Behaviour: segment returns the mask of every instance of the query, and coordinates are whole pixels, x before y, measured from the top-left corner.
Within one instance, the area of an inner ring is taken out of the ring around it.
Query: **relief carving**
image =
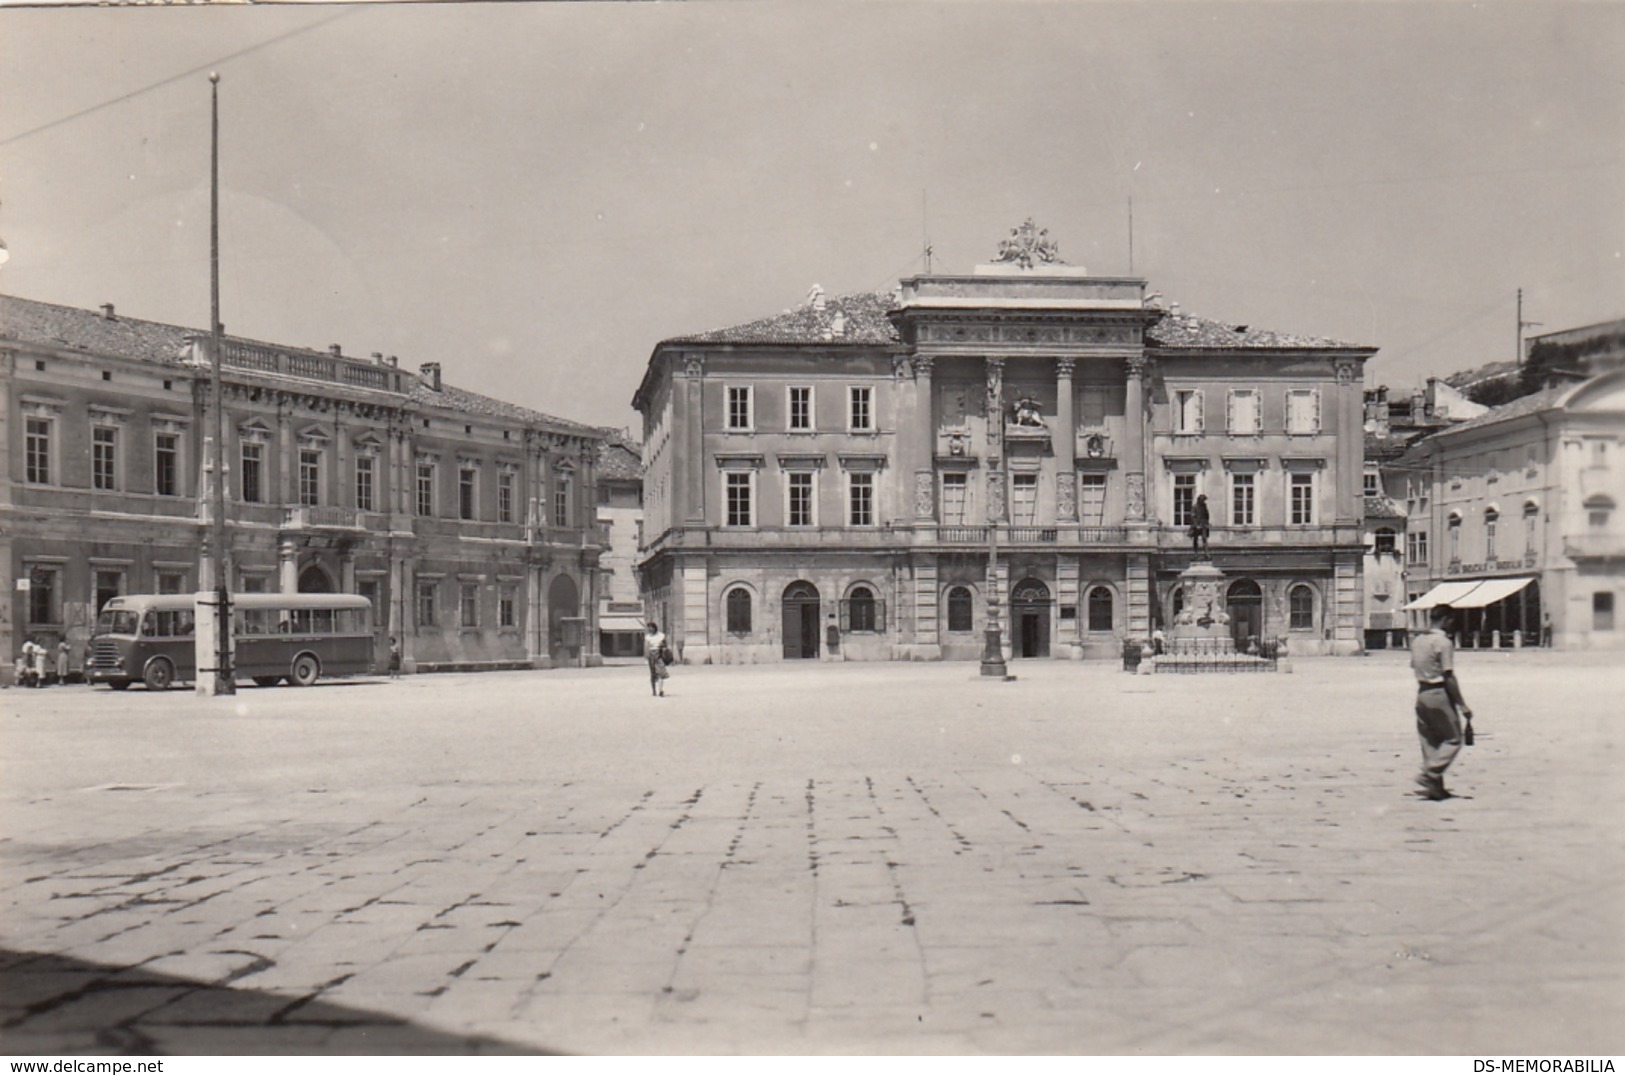
[[[1057,473],[1057,509],[1059,518],[1065,522],[1075,521],[1077,517],[1076,488],[1076,474],[1070,471]]]
[[[930,519],[935,517],[934,492],[935,480],[933,470],[917,470],[915,476],[915,516],[920,519]]]
[[[988,488],[989,522],[1002,522],[1005,518],[1005,498],[1004,477],[1003,470],[996,468],[990,468],[988,472]]]
[[[1131,472],[1126,475],[1125,491],[1126,495],[1126,516],[1128,520],[1141,521],[1146,518],[1145,503],[1144,474],[1137,472]]]

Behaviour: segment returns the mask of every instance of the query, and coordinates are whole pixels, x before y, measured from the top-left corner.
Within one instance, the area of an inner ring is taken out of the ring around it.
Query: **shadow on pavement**
[[[195,982],[142,968],[102,965],[54,954],[0,950],[0,1052],[11,1055],[84,1054],[150,1055],[373,1054],[430,1055],[558,1055],[493,1038],[461,1035],[420,1026],[398,1016],[355,1009],[313,999]]]

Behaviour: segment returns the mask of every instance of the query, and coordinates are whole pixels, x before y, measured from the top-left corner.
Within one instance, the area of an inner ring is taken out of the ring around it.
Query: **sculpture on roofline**
[[[1030,217],[1019,227],[1011,230],[1011,238],[1001,241],[995,262],[1015,262],[1023,269],[1032,269],[1037,262],[1051,264],[1066,264],[1059,258],[1057,242],[1047,238],[1047,229],[1039,229]]]

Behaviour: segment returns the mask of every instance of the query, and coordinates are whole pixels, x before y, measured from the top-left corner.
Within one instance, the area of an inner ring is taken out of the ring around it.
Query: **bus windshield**
[[[133,635],[137,633],[138,615],[134,610],[104,610],[98,618],[95,631],[97,635]]]

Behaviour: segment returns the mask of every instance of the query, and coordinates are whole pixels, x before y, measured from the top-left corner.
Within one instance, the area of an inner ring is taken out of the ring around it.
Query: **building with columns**
[[[1179,613],[1177,578],[1193,559],[1188,531],[1200,496],[1210,508],[1212,561],[1225,575],[1226,614],[1236,639],[1286,637],[1295,653],[1355,653],[1362,647],[1362,368],[1375,349],[1209,321],[1160,306],[1142,279],[1095,277],[1059,261],[1029,226],[1004,245],[1000,261],[967,274],[905,278],[895,292],[829,298],[816,288],[804,304],[779,316],[659,342],[632,403],[644,415],[645,509],[642,578],[649,614],[661,621],[686,660],[726,662],[790,659],[971,659],[980,656],[987,617],[998,616],[1010,658],[1109,658]]]
[[[610,431],[561,419],[454,387],[434,362],[413,373],[377,353],[368,359],[225,337],[223,361],[230,574],[239,592],[339,591],[366,594],[374,604],[380,655],[397,636],[407,671],[594,663],[597,659],[597,569],[602,540],[593,493],[599,448]],[[71,644],[76,666],[98,609],[113,595],[149,592],[190,592],[211,584],[199,575],[207,508],[206,438],[212,427],[207,333],[128,317],[107,306],[95,312],[0,295],[0,551],[0,645],[13,657],[27,637]]]

